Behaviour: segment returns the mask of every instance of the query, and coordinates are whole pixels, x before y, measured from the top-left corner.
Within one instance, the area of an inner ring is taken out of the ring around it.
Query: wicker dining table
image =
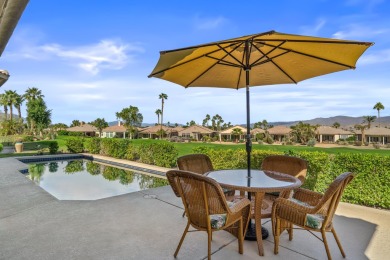
[[[251,177],[248,179],[248,171],[245,169],[236,169],[232,170],[217,170],[206,173],[207,176],[215,180],[224,188],[241,191],[239,192],[254,195],[254,200],[253,213],[252,217],[255,221],[255,232],[260,256],[264,256],[264,251],[263,247],[261,218],[265,216],[270,216],[271,208],[271,204],[263,203],[263,199],[266,192],[284,192],[301,186],[301,182],[298,178],[285,174],[271,171],[251,170]],[[250,224],[248,232],[253,232],[251,229],[252,225],[250,220]]]

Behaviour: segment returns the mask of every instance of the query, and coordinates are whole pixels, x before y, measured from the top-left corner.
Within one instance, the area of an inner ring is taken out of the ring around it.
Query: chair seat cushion
[[[320,214],[307,214],[306,217],[306,222],[305,226],[315,229],[320,229],[324,220],[324,216]]]
[[[223,227],[226,223],[226,218],[227,214],[213,214],[209,216],[210,220],[211,226],[213,229],[219,229]],[[242,198],[233,198],[235,199],[231,201],[227,201],[229,208],[233,207],[237,202],[241,201]]]
[[[214,229],[218,229],[222,228],[225,225],[226,221],[226,214],[214,214],[209,216],[210,218],[211,228]]]
[[[315,229],[320,229],[324,220],[325,217],[323,215],[319,214],[306,214],[306,221],[305,226]],[[310,206],[309,204],[293,198],[289,199],[294,202],[303,206],[309,207]]]

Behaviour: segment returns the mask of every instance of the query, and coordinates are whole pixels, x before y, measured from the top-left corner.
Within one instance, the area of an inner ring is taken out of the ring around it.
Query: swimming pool
[[[51,161],[47,162],[29,163],[29,165],[27,177],[59,200],[95,200],[157,187],[168,185],[168,181],[162,178],[156,177],[143,173],[111,166],[84,159],[72,159],[74,160]]]

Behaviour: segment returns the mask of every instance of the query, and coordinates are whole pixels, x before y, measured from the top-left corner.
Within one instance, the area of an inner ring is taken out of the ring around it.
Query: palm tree
[[[360,125],[358,124],[354,126],[354,128],[361,131],[362,137],[362,145],[364,145],[365,141],[365,131],[368,127],[368,125]]]
[[[17,110],[18,110],[18,115],[20,121],[22,119],[21,114],[21,106],[24,101],[24,97],[23,95],[15,94],[17,95],[16,98],[14,105]]]
[[[41,90],[37,89],[39,88],[31,87],[33,88],[28,88],[25,92],[24,96],[27,101],[35,100],[39,98],[43,98],[44,96],[41,91]]]
[[[204,119],[202,124],[203,126],[207,126],[208,128],[208,123],[210,120],[210,115],[208,114],[207,113],[205,119]]]
[[[373,124],[374,120],[375,122],[376,116],[363,116],[364,120],[363,119],[363,123],[367,123],[367,129],[370,129],[371,125],[372,122]]]
[[[16,91],[8,90],[6,91],[5,92],[5,97],[8,105],[10,109],[10,121],[12,121],[13,117],[13,107],[16,102],[17,102],[17,98],[18,94],[17,95]]]
[[[4,108],[4,119],[7,120],[8,116],[8,105],[7,101],[6,96],[5,94],[0,94],[0,106],[1,104]]]
[[[385,108],[381,102],[377,102],[373,108],[374,110],[375,108],[378,112],[378,118],[379,128],[380,126],[380,110],[383,110]]]
[[[161,109],[157,109],[155,112],[158,117],[158,121],[157,124],[160,124],[160,116],[162,113]]]
[[[161,115],[161,121],[160,128],[160,132],[162,132],[163,119],[164,107],[164,100],[165,100],[168,98],[167,94],[162,93],[158,96],[160,97],[158,98],[162,100]],[[161,136],[160,137],[161,139]]]
[[[30,114],[30,107],[33,107],[29,104],[32,102],[39,99],[43,99],[44,95],[42,93],[39,89],[35,87],[31,87],[26,90],[24,95],[23,96],[27,102],[27,119],[28,123],[30,126],[31,131],[33,131],[34,128],[35,130],[35,124],[34,120],[32,120],[29,114]]]
[[[239,137],[238,138],[242,135],[243,135],[243,133],[241,129],[239,128],[236,128],[232,129],[232,131],[231,135],[235,137]]]

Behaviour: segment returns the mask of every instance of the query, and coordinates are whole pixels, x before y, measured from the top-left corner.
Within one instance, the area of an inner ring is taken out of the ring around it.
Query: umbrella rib
[[[216,65],[220,63],[218,62],[222,61],[218,59],[210,56],[209,57],[207,53],[205,56],[212,59],[216,59],[214,60],[218,61],[209,67],[204,71],[196,77],[184,87],[188,88],[187,87],[189,86],[198,79],[202,76],[212,68]],[[221,64],[223,65],[227,65],[232,66],[236,64],[228,65],[230,64]],[[226,57],[227,55],[222,58],[222,59]]]
[[[259,63],[258,62],[265,57],[267,57],[269,59],[267,55],[268,55],[285,43],[287,41],[285,41],[276,46],[268,52],[264,54],[256,45],[254,45],[257,50],[258,51],[263,54],[263,56],[254,61],[251,65],[251,67],[263,64],[269,61],[269,60],[264,61]],[[281,55],[276,55],[278,56],[272,57],[274,58],[279,56]],[[283,54],[285,54],[284,52]]]
[[[272,60],[277,57],[278,57],[287,53],[289,52],[287,51],[272,58],[268,57],[268,53],[269,54],[277,48],[277,47],[282,45],[284,43],[281,43],[272,50],[267,53],[265,53],[259,49],[258,50],[259,52],[263,54],[263,58],[265,56],[268,60],[265,61],[260,64],[257,65],[259,65],[263,64],[267,62],[271,62],[284,74],[292,81],[296,84],[299,83],[293,79],[290,75],[277,64]]]
[[[199,56],[189,60],[175,65],[171,67],[166,68],[151,74],[148,76],[149,78],[160,73],[170,70],[177,67],[193,61],[201,58],[206,57],[218,60],[218,59],[211,56],[209,56],[209,55],[224,49],[217,44],[217,46],[221,49],[211,51],[211,52],[203,54]],[[163,54],[168,53],[166,52],[160,52]],[[237,64],[231,63],[229,64],[233,65],[235,65]],[[228,47],[235,45],[233,44]],[[223,61],[227,63],[228,63],[227,61]],[[225,58],[226,56],[222,57]],[[237,45],[236,49],[238,47]],[[188,49],[190,49],[189,47]]]
[[[305,56],[316,59],[331,63],[346,67],[350,68],[351,69],[355,69],[355,67],[346,64],[331,60],[323,58],[309,54],[301,52],[295,50],[282,47],[277,47],[278,49],[286,51],[286,52],[282,54],[285,54],[291,52]],[[271,44],[263,43],[265,45],[272,47],[276,47],[276,46]],[[315,43],[317,42],[313,42],[311,43]],[[275,58],[274,56],[273,58]]]

